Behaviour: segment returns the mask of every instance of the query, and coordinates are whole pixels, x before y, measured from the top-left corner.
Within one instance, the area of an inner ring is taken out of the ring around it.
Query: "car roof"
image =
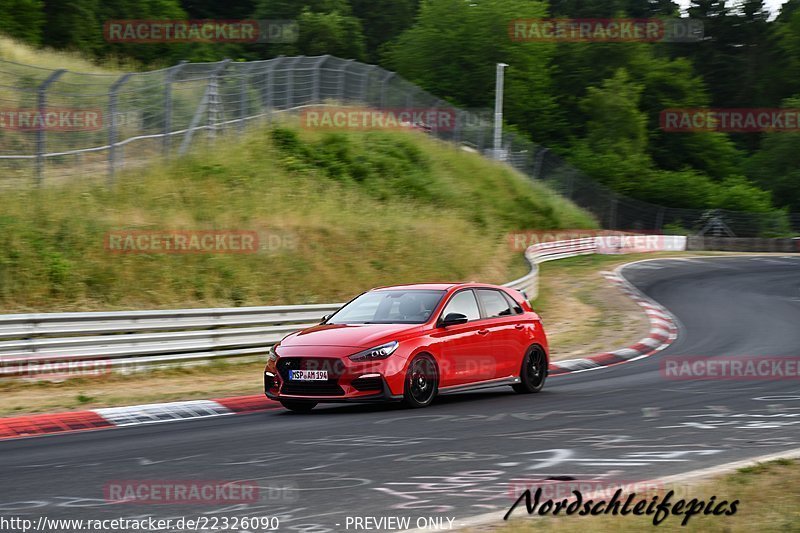
[[[469,282],[453,282],[449,283],[430,283],[410,284],[387,286],[377,287],[372,289],[373,291],[382,290],[396,290],[400,289],[413,290],[447,290],[456,287],[477,287],[498,288],[498,286],[483,283]]]

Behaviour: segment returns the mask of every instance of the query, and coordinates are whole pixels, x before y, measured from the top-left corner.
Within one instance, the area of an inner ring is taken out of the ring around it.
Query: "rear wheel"
[[[280,400],[280,402],[285,408],[295,412],[310,412],[317,404],[317,402],[310,401],[294,400]]]
[[[416,408],[425,407],[433,401],[438,389],[438,373],[434,362],[429,356],[418,356],[413,359],[408,368],[404,388],[404,398],[403,402],[407,407]]]
[[[535,393],[541,391],[544,385],[547,373],[546,358],[543,350],[539,346],[530,348],[523,360],[520,372],[520,383],[512,386],[514,390],[519,393]]]

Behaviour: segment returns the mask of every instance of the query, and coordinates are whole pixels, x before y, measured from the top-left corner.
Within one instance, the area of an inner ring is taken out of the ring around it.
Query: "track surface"
[[[647,261],[629,266],[622,272],[632,283],[670,310],[680,321],[679,339],[668,349],[646,359],[601,370],[552,378],[540,395],[518,396],[508,388],[444,397],[425,410],[404,410],[389,406],[324,406],[305,416],[278,411],[131,428],[0,442],[0,515],[88,518],[211,516],[280,516],[280,531],[345,531],[347,516],[409,516],[422,516],[459,518],[496,511],[499,520],[512,503],[508,487],[516,480],[532,480],[564,475],[580,479],[646,480],[800,446],[800,384],[796,381],[672,381],[659,373],[659,359],[673,355],[747,355],[796,356],[800,341],[800,257],[763,257]],[[137,479],[164,480],[256,480],[263,488],[260,503],[233,506],[107,504],[102,488],[111,481]]]

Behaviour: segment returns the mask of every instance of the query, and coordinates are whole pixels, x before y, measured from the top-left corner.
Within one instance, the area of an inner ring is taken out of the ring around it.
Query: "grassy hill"
[[[92,181],[47,186],[39,190],[23,189],[7,190],[0,195],[0,306],[3,312],[260,305],[338,301],[375,285],[438,280],[477,280],[502,283],[527,270],[518,252],[511,251],[504,235],[514,229],[594,227],[594,221],[578,208],[507,167],[444,144],[418,132],[363,132],[329,133],[302,131],[283,125],[256,131],[235,140],[221,140],[188,156],[122,173],[113,189]],[[252,254],[123,254],[110,252],[105,245],[107,233],[128,230],[226,230],[258,232],[267,248]]]
[[[62,68],[77,72],[94,73],[98,74],[119,72],[123,67],[130,69],[134,64],[130,61],[121,62],[109,60],[105,61],[103,66],[99,66],[80,54],[46,48],[37,48],[20,42],[0,34],[0,60],[10,61],[27,65],[34,65],[40,68],[58,69]]]

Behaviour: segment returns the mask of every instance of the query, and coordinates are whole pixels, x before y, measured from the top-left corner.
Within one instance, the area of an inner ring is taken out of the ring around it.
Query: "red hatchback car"
[[[377,288],[361,294],[315,326],[289,335],[271,348],[264,374],[265,395],[294,411],[308,411],[321,402],[364,401],[402,401],[411,408],[428,406],[437,394],[510,384],[518,393],[533,393],[542,390],[548,371],[548,345],[540,318],[520,292],[505,287],[473,283],[405,285]]]

